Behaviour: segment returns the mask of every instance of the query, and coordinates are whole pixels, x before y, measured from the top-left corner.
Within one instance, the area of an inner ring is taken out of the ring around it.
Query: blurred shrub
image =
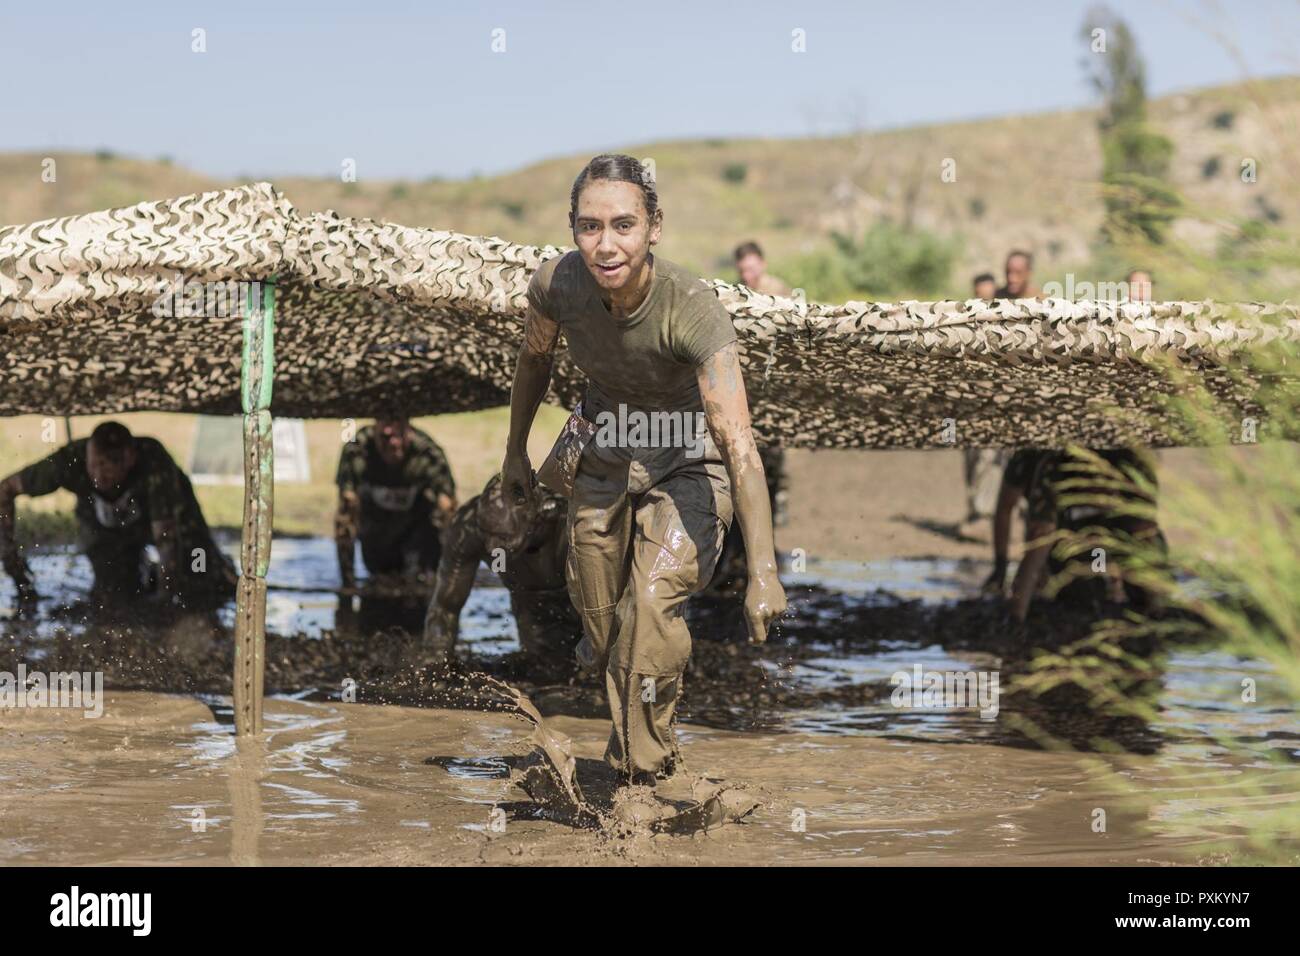
[[[785,262],[778,271],[792,286],[804,289],[811,300],[832,301],[860,298],[932,297],[946,293],[953,265],[960,251],[960,241],[955,238],[947,239],[921,229],[903,227],[884,220],[874,224],[858,239],[836,232],[831,235],[832,247]]]
[[[1106,214],[1102,238],[1112,244],[1140,238],[1152,243],[1163,242],[1170,224],[1179,212],[1182,204],[1179,195],[1167,179],[1174,144],[1166,137],[1153,132],[1140,123],[1130,123],[1110,129],[1103,136],[1103,162],[1102,183]]]
[[[744,182],[747,176],[747,165],[744,163],[730,163],[723,167],[722,174],[723,179],[728,182],[734,184],[739,184]]]
[[[1232,128],[1235,118],[1235,113],[1230,110],[1224,110],[1215,114],[1212,118],[1212,124],[1215,128],[1226,130]]]

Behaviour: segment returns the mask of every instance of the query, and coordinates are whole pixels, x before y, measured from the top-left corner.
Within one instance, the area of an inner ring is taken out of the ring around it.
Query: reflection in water
[[[1023,637],[1014,634],[993,603],[970,599],[988,569],[978,562],[943,559],[810,563],[807,572],[785,574],[792,612],[763,647],[746,645],[738,605],[693,602],[688,611],[696,644],[681,717],[704,727],[944,743],[1026,744],[1013,715],[1026,716],[1078,748],[1109,741],[1174,766],[1201,767],[1219,755],[1211,737],[1224,733],[1257,749],[1261,763],[1272,750],[1300,756],[1296,714],[1290,708],[1245,704],[1238,691],[1244,675],[1257,681],[1259,701],[1286,700],[1280,680],[1263,665],[1206,647],[1144,648],[1127,693],[1151,698],[1152,721],[1108,717],[1078,688],[1059,688],[1041,696],[1007,694],[1014,678],[1031,668]],[[494,706],[474,688],[439,681],[418,663],[417,641],[424,601],[370,602],[340,614],[338,596],[322,591],[337,584],[334,545],[327,539],[283,539],[275,543],[268,611],[268,690],[281,695],[339,700],[346,679],[356,683],[359,701],[477,707]],[[33,561],[43,595],[38,622],[3,622],[12,659],[73,669],[104,669],[109,686],[228,695],[233,607],[207,617],[167,615],[149,605],[107,623],[76,603],[89,584],[88,564],[76,554],[47,551]],[[532,681],[522,662],[508,595],[483,569],[463,616],[458,652],[464,665],[519,682],[548,713],[601,717],[605,711],[599,688],[580,681]],[[998,672],[1002,694],[997,719],[984,719],[973,709],[897,707],[891,699],[896,674]],[[200,738],[193,759],[228,759],[235,768],[231,804],[250,808],[275,777],[247,754],[230,751],[228,728],[215,724],[210,738]],[[1029,646],[1055,647],[1084,633],[1082,626],[1056,614],[1030,621]],[[324,736],[297,744],[293,755],[304,775],[342,773],[327,754],[333,743]],[[294,790],[285,792],[306,813],[344,813],[349,809],[334,799]],[[450,773],[495,775],[499,767],[449,763]],[[0,618],[11,614],[14,595],[8,579],[0,583]],[[240,852],[256,853],[257,838],[238,827]]]
[[[235,753],[228,759],[227,774],[232,816],[231,863],[238,866],[255,866],[260,864],[259,845],[264,819],[260,790],[266,756],[267,741],[262,738],[243,737],[236,740]]]

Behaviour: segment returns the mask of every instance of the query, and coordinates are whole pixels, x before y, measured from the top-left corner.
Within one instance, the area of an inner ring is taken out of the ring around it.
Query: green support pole
[[[266,575],[271,551],[274,474],[271,405],[274,362],[274,322],[275,288],[273,279],[263,283],[260,303],[252,295],[245,304],[241,377],[241,394],[244,428],[244,502],[240,576],[237,593],[233,693],[236,736],[261,734],[265,656]]]

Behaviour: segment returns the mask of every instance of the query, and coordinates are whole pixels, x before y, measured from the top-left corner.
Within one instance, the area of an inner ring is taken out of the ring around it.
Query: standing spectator
[[[734,250],[734,258],[740,282],[754,291],[769,295],[788,297],[793,291],[785,282],[766,271],[766,263],[762,250],[756,242],[749,241],[741,244]]]

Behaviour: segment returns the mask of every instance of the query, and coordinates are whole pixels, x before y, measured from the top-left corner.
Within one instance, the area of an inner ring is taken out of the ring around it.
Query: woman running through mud
[[[572,359],[589,380],[581,414],[596,430],[581,450],[573,477],[568,523],[567,582],[585,633],[575,653],[584,670],[604,676],[614,726],[605,757],[628,784],[648,784],[672,774],[678,761],[672,723],[691,644],[683,613],[686,598],[709,583],[735,510],[749,555],[750,576],[743,609],[751,642],[764,642],[770,622],[786,610],[786,597],[777,576],[768,488],[753,435],[732,320],[711,289],[697,277],[649,251],[660,239],[663,218],[653,180],[639,161],[623,154],[594,157],[576,178],[571,194],[570,224],[577,250],[545,262],[530,281],[525,332],[512,389],[510,433],[502,471],[507,499],[525,505],[533,493],[535,479],[525,442],[549,385],[555,348],[562,331]]]

